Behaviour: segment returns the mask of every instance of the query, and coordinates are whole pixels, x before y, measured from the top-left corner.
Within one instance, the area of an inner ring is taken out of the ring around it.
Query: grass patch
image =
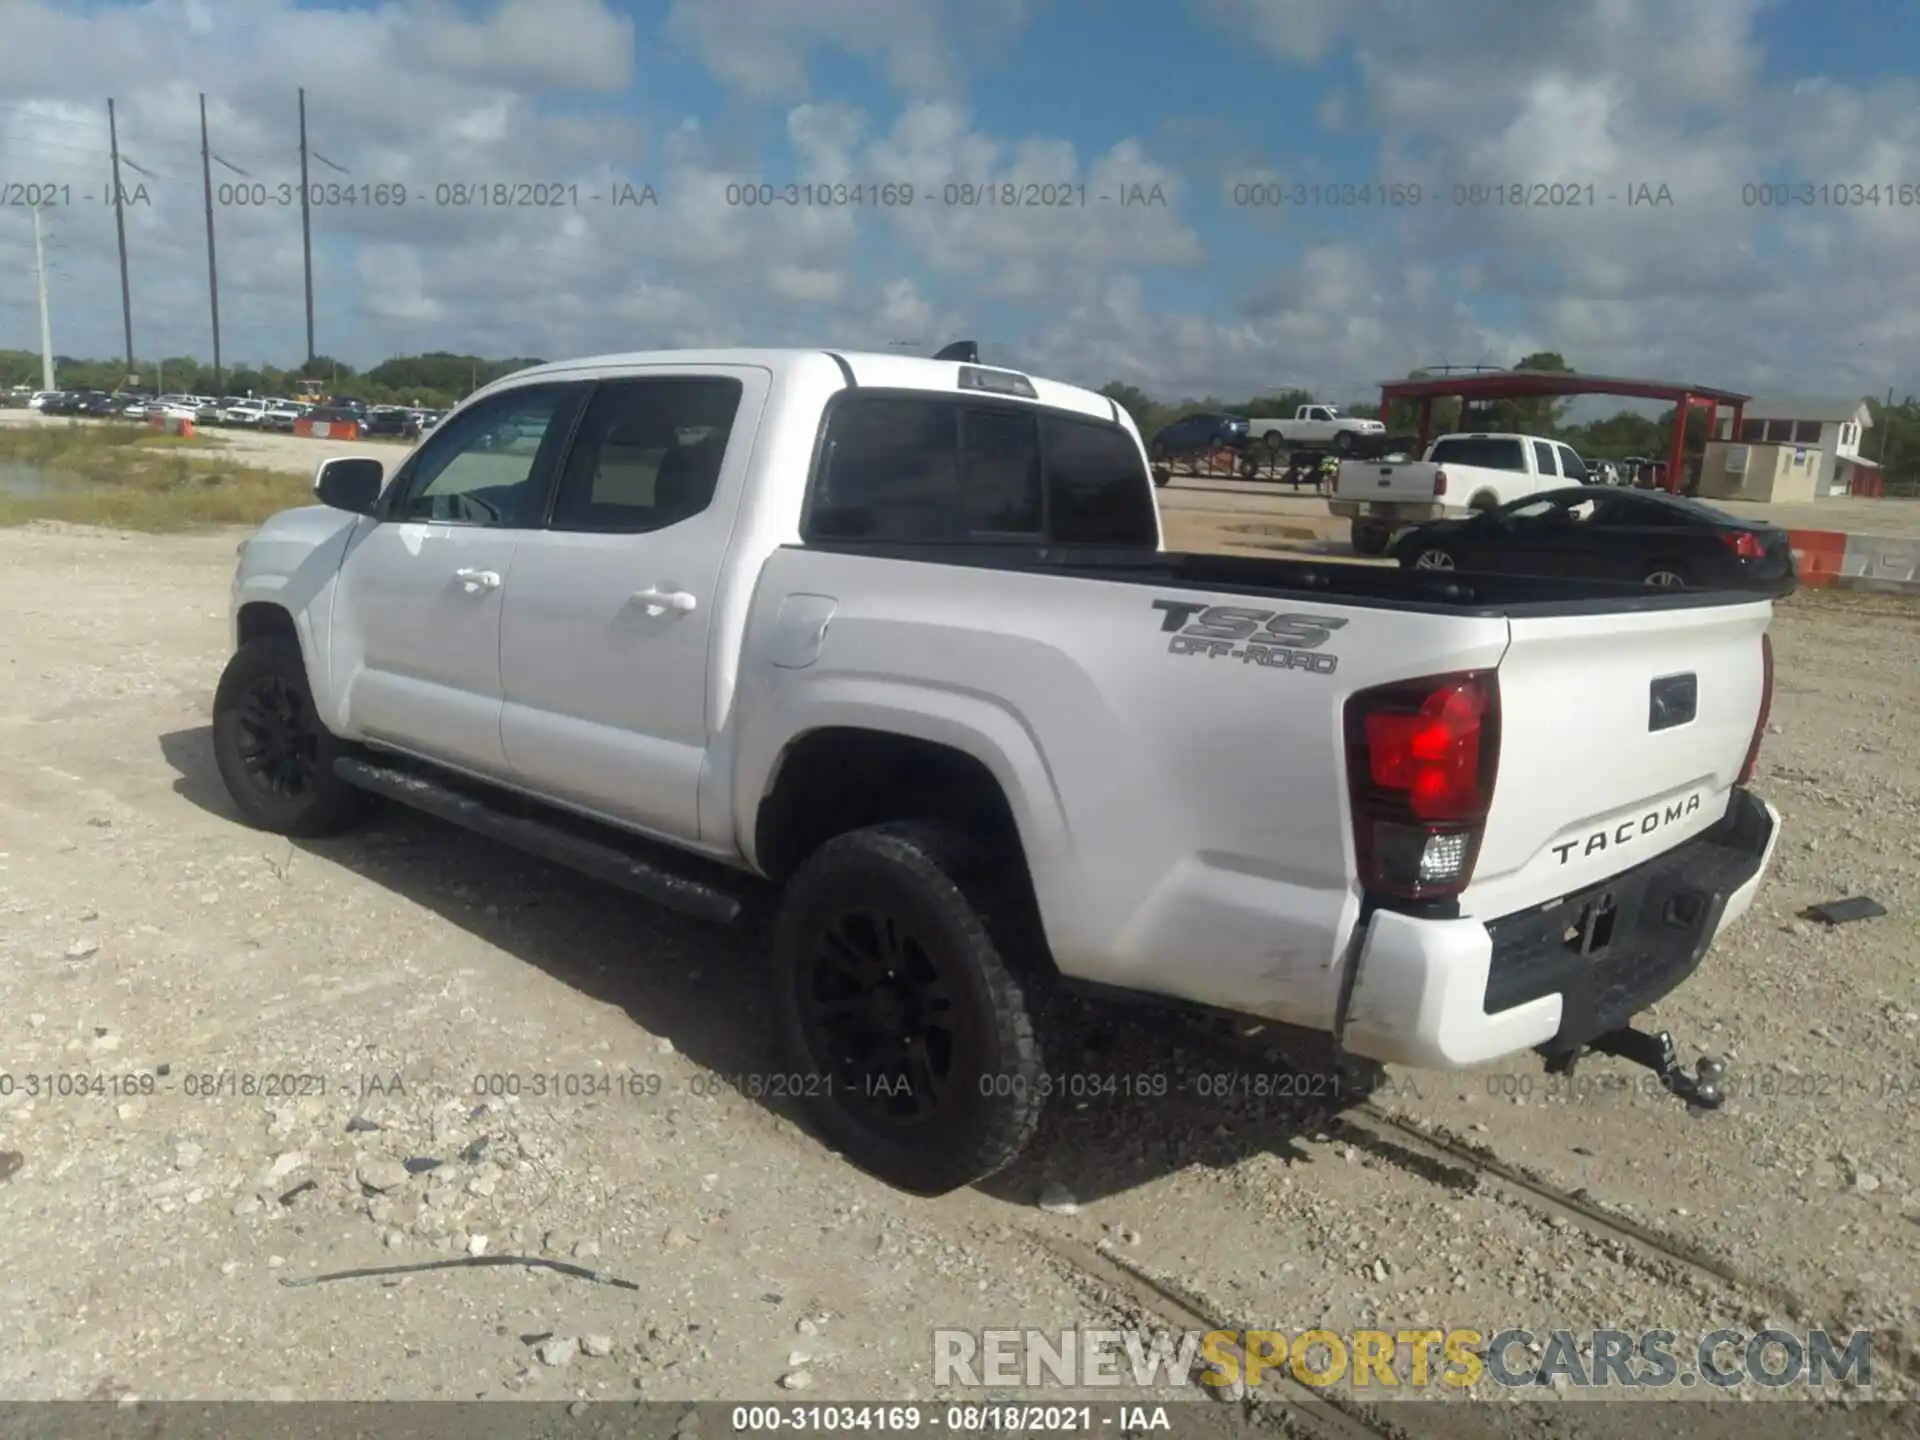
[[[0,428],[0,465],[20,465],[36,471],[50,483],[32,495],[0,491],[0,525],[16,525],[40,518],[152,533],[203,527],[256,524],[280,510],[311,502],[310,482],[301,476],[232,463],[217,456],[222,443],[207,437],[165,436],[142,426],[73,422]]]

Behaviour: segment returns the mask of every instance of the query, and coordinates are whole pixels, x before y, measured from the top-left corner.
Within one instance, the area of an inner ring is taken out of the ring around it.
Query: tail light
[[[1728,533],[1724,531],[1722,537],[1738,557],[1746,559],[1763,559],[1766,553],[1764,544],[1757,535],[1750,531],[1742,530]]]
[[[1742,787],[1750,784],[1755,771],[1770,718],[1771,705],[1773,700],[1775,666],[1770,634],[1762,634],[1763,684],[1759,714],[1745,760],[1736,783]]]
[[[1367,689],[1350,697],[1345,708],[1345,743],[1359,877],[1366,890],[1409,901],[1456,896],[1470,883],[1494,789],[1499,749],[1499,693],[1496,672],[1476,670]]]
[[[1433,495],[1438,498],[1447,494],[1447,478],[1444,470],[1436,470],[1433,479]]]

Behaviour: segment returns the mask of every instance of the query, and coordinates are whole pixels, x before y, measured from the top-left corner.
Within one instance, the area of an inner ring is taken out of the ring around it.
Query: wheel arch
[[[988,716],[940,715],[924,707],[876,709],[864,705],[858,713],[823,712],[781,738],[759,784],[746,786],[736,813],[743,853],[759,872],[781,883],[818,847],[841,833],[891,821],[929,818],[953,824],[1004,852],[1023,881],[1043,936],[1052,931],[1043,876],[1058,876],[1058,866],[1072,860],[1067,824],[1053,775],[1029,733],[1009,714],[988,705]]]

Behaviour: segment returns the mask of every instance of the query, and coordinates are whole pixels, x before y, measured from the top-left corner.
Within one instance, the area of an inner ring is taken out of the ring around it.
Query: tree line
[[[231,368],[217,378],[212,367],[192,357],[177,357],[142,367],[138,386],[128,387],[123,362],[56,357],[57,382],[63,389],[116,391],[135,387],[153,393],[293,395],[301,379],[318,380],[329,394],[352,395],[372,403],[447,408],[480,386],[543,361],[532,358],[495,359],[444,352],[392,357],[364,371],[324,355],[294,369],[262,364]],[[1667,454],[1675,408],[1651,417],[1622,411],[1610,417],[1579,423],[1567,422],[1568,400],[1550,399],[1504,400],[1476,407],[1466,425],[1475,430],[1517,431],[1560,438],[1587,459],[1620,460],[1633,455],[1662,458]],[[1221,411],[1257,418],[1289,416],[1300,406],[1328,398],[1291,388],[1231,401],[1213,397],[1168,401],[1116,380],[1100,390],[1126,409],[1146,436],[1192,412]],[[1865,397],[1874,423],[1863,441],[1863,452],[1882,463],[1888,494],[1920,494],[1920,399],[1912,395],[1890,406],[1883,397]],[[27,351],[0,350],[0,388],[39,385],[40,357]],[[1523,356],[1514,369],[1573,372],[1563,357],[1552,351]],[[1464,427],[1457,399],[1434,404],[1434,433]],[[1391,433],[1412,433],[1418,422],[1412,405],[1398,404],[1385,417]],[[1696,456],[1707,437],[1705,415],[1697,410],[1688,421],[1688,453]],[[1343,405],[1351,413],[1377,415],[1378,397],[1360,397]]]

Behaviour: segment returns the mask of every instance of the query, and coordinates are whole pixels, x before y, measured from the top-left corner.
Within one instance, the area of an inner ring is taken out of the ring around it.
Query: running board
[[[703,863],[662,846],[659,861],[576,832],[557,817],[553,821],[508,813],[468,790],[413,771],[345,755],[335,760],[334,772],[345,783],[455,824],[509,846],[621,888],[650,901],[704,920],[733,924],[746,910],[748,877],[742,876],[739,888],[691,873]],[[711,870],[722,873],[723,867],[711,863]]]

